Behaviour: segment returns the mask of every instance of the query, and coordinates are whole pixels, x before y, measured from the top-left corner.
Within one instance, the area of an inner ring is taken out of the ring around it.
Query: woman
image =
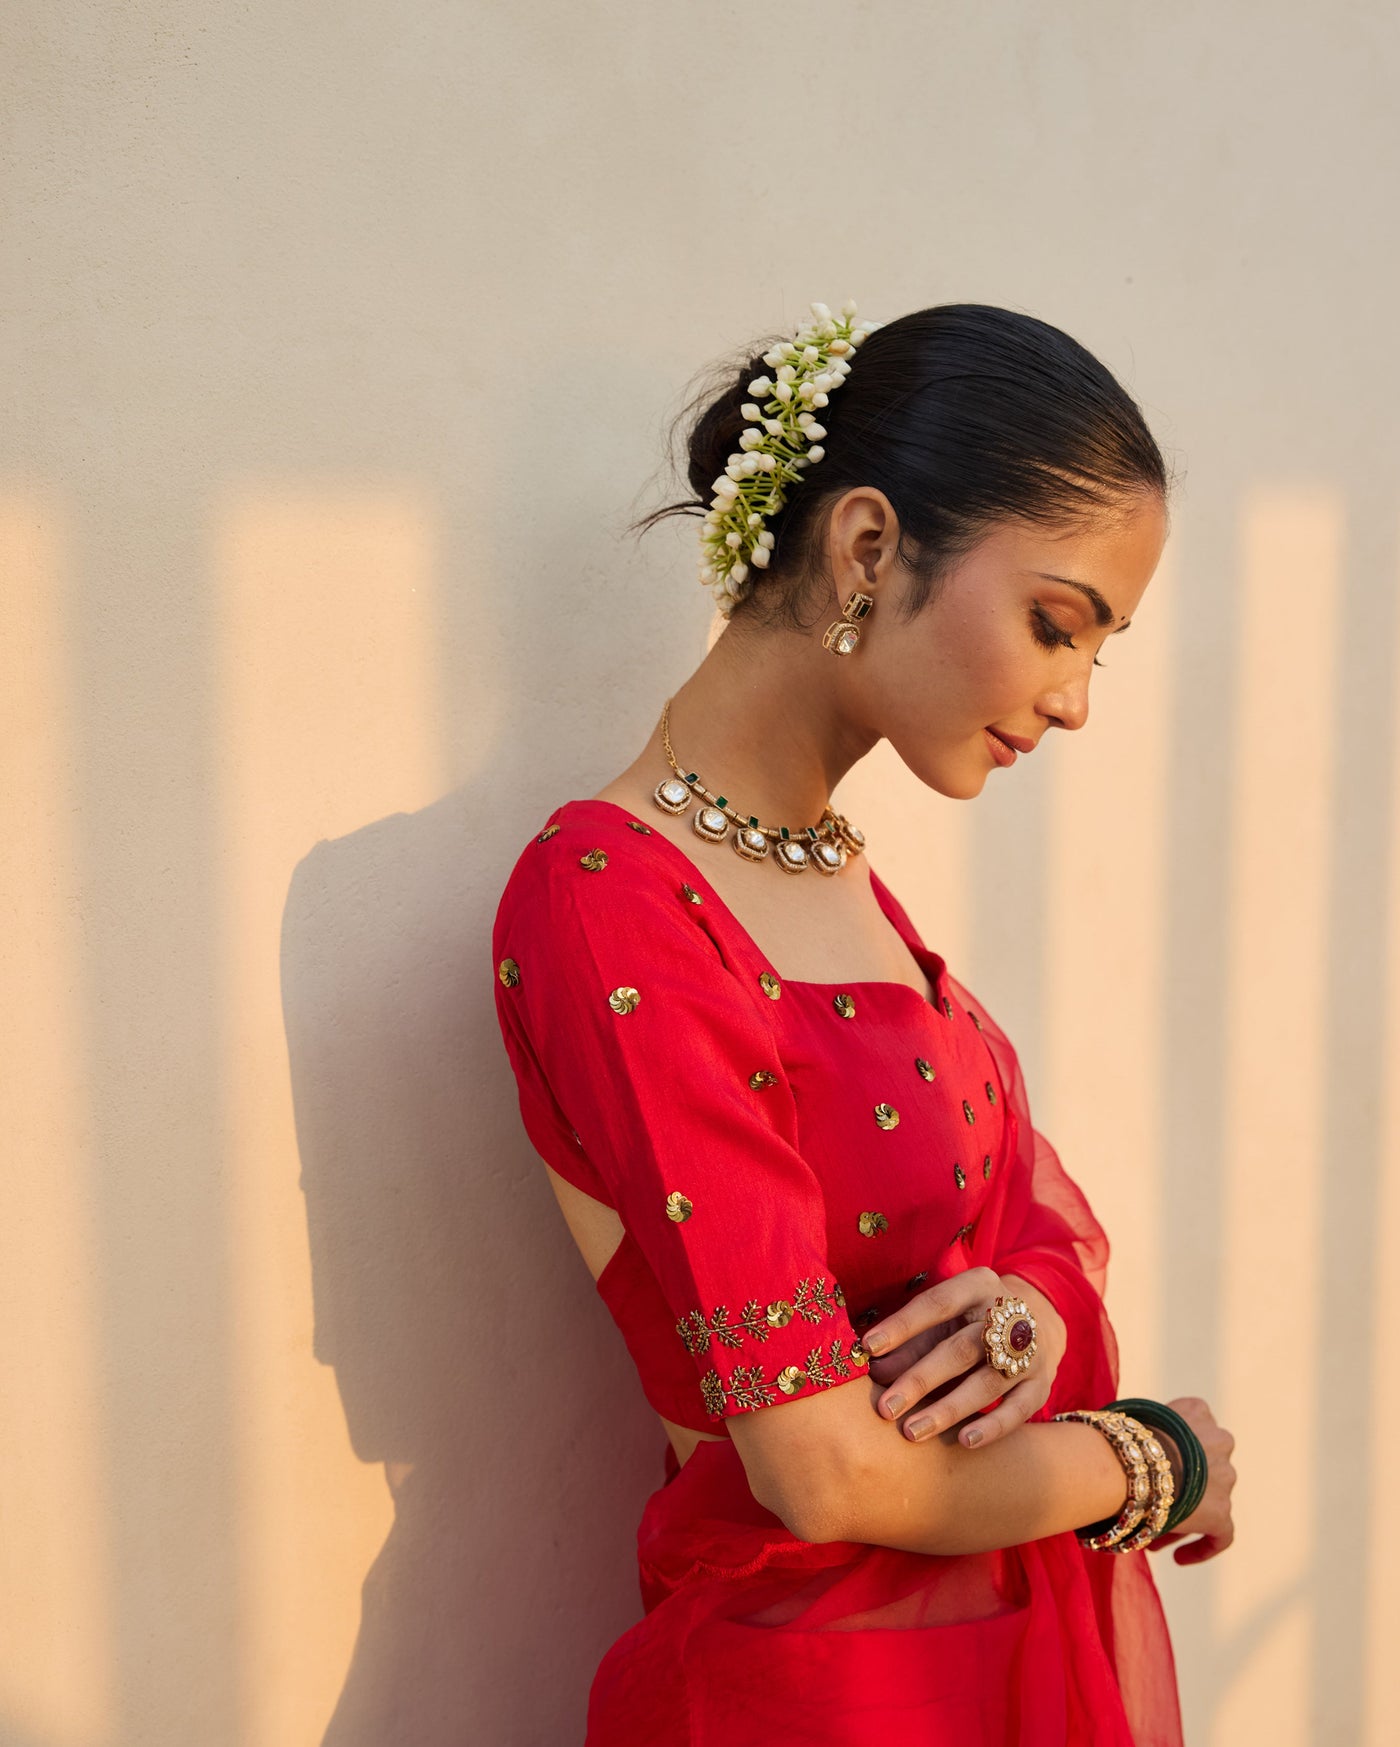
[[[1051,325],[991,306],[931,307],[874,329],[847,304],[745,362],[693,422],[688,473],[695,497],[656,513],[701,512],[702,573],[728,623],[632,764],[591,798],[565,801],[523,849],[503,895],[493,937],[497,1006],[527,1129],[669,1439],[665,1481],[647,1502],[638,1538],[645,1616],[605,1654],[589,1695],[588,1747],[783,1743],[1181,1747],[1170,1641],[1145,1551],[1193,1536],[1173,1557],[1194,1564],[1230,1545],[1231,1438],[1195,1397],[1107,1414],[1118,1383],[1115,1340],[1101,1301],[1109,1246],[1084,1197],[1032,1124],[1015,1050],[985,1009],[924,942],[829,798],[845,772],[883,738],[930,789],[967,800],[1053,728],[1081,729],[1098,651],[1130,625],[1166,540],[1166,469],[1136,405],[1092,355]]]

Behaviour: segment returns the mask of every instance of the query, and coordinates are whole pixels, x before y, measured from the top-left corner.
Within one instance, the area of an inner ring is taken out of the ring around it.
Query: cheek
[[[959,715],[967,715],[979,727],[1021,708],[1037,683],[1034,659],[1006,625],[982,620],[943,652],[943,694]]]

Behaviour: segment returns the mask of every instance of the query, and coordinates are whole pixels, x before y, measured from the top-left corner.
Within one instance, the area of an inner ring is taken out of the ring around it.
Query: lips
[[[1035,749],[1037,742],[1029,738],[989,727],[987,731],[1017,752],[1029,752]]]

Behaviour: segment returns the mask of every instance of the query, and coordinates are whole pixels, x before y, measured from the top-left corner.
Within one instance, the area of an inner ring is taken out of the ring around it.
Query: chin
[[[927,787],[948,798],[958,800],[972,799],[981,794],[991,771],[987,768],[979,768],[979,760],[972,759],[955,761],[950,759],[925,767],[909,766],[915,776]]]

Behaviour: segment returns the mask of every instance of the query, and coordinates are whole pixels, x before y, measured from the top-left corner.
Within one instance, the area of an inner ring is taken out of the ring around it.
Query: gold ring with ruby
[[[984,1315],[983,1344],[988,1364],[1009,1379],[1014,1379],[1029,1368],[1030,1363],[1037,1351],[1035,1319],[1024,1300],[999,1294]]]

